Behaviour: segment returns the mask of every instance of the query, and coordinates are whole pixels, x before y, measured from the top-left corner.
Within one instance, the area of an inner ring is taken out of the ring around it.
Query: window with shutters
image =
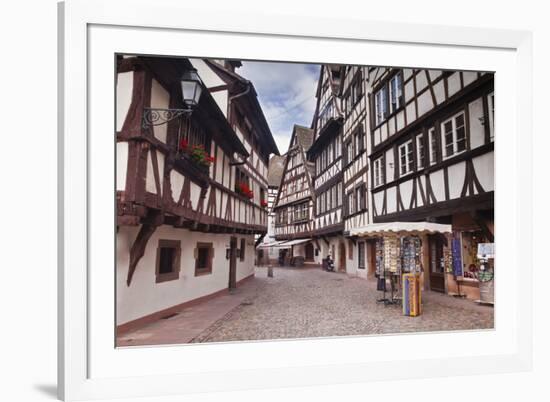
[[[156,261],[156,283],[158,283],[178,279],[180,270],[181,246],[181,242],[176,240],[166,240],[162,239],[158,242]]]
[[[204,243],[198,242],[195,251],[195,276],[203,275],[212,273],[212,268],[213,258],[214,254],[213,243]]]
[[[374,161],[374,187],[377,187],[385,183],[384,176],[384,171],[383,162],[384,164],[383,156],[381,156]]]
[[[410,140],[399,146],[399,170],[400,176],[403,176],[413,171],[413,167],[414,160],[413,153],[413,145],[412,140]]]

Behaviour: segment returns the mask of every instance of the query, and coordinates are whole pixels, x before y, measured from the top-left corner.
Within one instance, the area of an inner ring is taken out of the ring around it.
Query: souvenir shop
[[[372,224],[362,228],[354,229],[351,235],[368,239],[374,243],[375,258],[370,259],[375,265],[374,269],[377,282],[377,289],[380,293],[379,302],[388,305],[402,305],[404,315],[415,316],[420,315],[422,310],[422,290],[425,286],[426,281],[431,279],[433,270],[436,274],[444,275],[446,267],[452,265],[450,247],[433,247],[434,244],[444,244],[448,242],[452,234],[451,225],[440,224],[427,222],[392,222]],[[442,283],[445,279],[441,275]]]

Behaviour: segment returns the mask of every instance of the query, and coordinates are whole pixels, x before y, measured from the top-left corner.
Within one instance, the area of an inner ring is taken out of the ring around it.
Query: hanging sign
[[[463,267],[461,255],[461,242],[459,238],[453,238],[451,242],[452,260],[453,275],[458,276],[463,276]]]

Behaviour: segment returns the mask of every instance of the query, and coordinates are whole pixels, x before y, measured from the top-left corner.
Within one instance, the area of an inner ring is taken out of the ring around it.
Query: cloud
[[[312,64],[243,61],[243,66],[238,70],[239,74],[252,81],[257,92],[260,103],[280,152],[286,153],[294,123],[310,127],[316,103],[315,94],[320,66]]]

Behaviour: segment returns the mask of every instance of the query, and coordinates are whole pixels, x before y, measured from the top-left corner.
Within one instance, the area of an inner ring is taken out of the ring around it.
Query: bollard
[[[268,277],[273,278],[273,268],[270,264],[268,267],[267,273]]]

